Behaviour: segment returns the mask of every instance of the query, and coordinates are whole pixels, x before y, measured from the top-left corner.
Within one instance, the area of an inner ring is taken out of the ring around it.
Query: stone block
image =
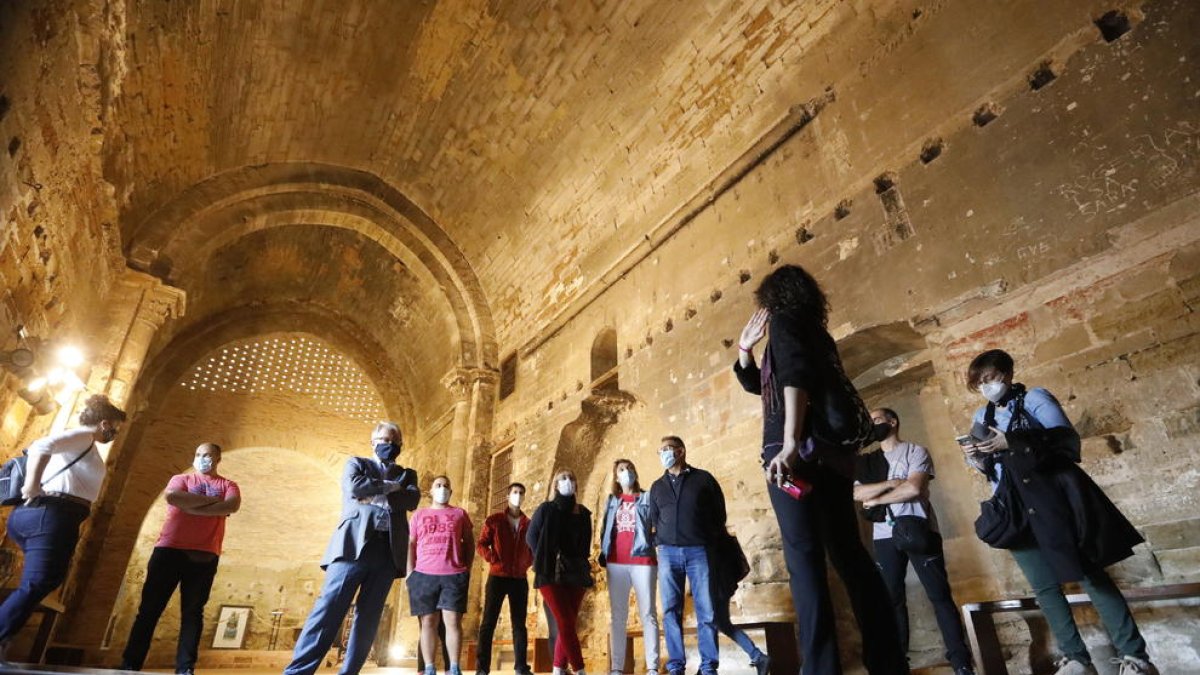
[[[1176,521],[1143,526],[1141,530],[1151,547],[1157,551],[1172,549],[1178,549],[1200,547],[1200,518],[1189,518]]]
[[[1136,301],[1127,302],[1118,309],[1093,316],[1087,321],[1094,334],[1101,340],[1116,340],[1147,329],[1190,311],[1176,288],[1165,288]]]
[[[1039,342],[1034,351],[1033,357],[1035,361],[1039,363],[1058,359],[1062,357],[1085,351],[1093,346],[1094,342],[1085,325],[1080,323],[1066,325],[1058,334]]]
[[[1161,567],[1164,581],[1171,582],[1195,582],[1200,580],[1200,547],[1190,547],[1186,548],[1157,551],[1156,556]]]

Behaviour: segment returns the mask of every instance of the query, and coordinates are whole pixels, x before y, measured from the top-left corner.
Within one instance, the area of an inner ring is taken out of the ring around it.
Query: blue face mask
[[[393,462],[400,453],[401,445],[387,441],[375,443],[374,448],[375,453],[381,461],[388,462]]]

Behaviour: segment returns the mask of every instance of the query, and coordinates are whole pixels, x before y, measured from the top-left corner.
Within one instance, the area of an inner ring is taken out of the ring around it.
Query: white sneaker
[[[1159,671],[1151,662],[1132,656],[1124,656],[1126,657],[1112,659],[1112,663],[1120,665],[1119,675],[1159,675]]]
[[[1057,668],[1054,675],[1098,675],[1095,667],[1091,664],[1084,664],[1076,660],[1065,657],[1061,657],[1055,664]]]

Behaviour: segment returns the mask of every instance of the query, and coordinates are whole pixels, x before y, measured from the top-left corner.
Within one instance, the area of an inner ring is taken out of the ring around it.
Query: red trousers
[[[556,644],[554,645],[553,666],[557,668],[566,668],[569,664],[572,669],[579,671],[585,669],[580,642],[577,630],[577,621],[584,594],[586,589],[582,587],[551,584],[543,586],[539,589],[555,619],[558,631]]]

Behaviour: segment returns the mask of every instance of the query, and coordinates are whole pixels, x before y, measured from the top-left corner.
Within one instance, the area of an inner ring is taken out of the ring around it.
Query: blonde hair
[[[568,476],[575,482],[578,490],[578,479],[572,470],[564,468],[565,469],[560,469],[553,474],[549,487],[549,500],[553,500],[557,493],[557,482],[564,476]]]

